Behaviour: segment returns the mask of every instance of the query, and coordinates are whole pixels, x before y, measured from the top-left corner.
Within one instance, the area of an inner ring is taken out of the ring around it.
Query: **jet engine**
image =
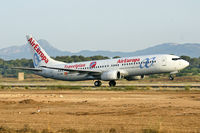
[[[143,75],[139,76],[129,76],[124,78],[129,81],[136,80],[144,79],[146,77]]]
[[[102,73],[101,76],[101,80],[107,81],[116,80],[121,78],[121,73],[120,72],[116,70],[111,70],[113,71],[107,71]]]

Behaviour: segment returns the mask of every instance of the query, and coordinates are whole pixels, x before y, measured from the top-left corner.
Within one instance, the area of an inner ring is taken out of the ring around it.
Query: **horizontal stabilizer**
[[[21,67],[14,67],[11,69],[18,69],[23,70],[36,71],[42,71],[42,69],[37,68],[33,68]]]

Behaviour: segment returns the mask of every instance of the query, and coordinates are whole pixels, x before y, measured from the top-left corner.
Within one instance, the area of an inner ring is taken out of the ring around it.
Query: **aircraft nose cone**
[[[188,61],[184,61],[184,68],[185,68],[189,66],[189,62]]]
[[[189,62],[187,61],[185,61],[185,67],[188,67],[189,66]]]

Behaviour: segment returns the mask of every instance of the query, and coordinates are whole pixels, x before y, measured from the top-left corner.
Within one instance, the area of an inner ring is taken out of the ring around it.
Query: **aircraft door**
[[[162,66],[167,66],[167,56],[166,58],[165,56],[161,58],[161,62]]]

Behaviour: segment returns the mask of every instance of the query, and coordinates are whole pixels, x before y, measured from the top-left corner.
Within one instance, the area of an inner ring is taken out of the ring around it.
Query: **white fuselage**
[[[128,57],[113,59],[102,60],[92,61],[83,62],[69,63],[65,63],[57,61],[57,63],[51,65],[50,67],[61,68],[58,70],[54,69],[44,68],[41,67],[42,71],[35,73],[37,74],[45,77],[50,78],[69,81],[92,80],[107,80],[102,76],[105,72],[108,76],[112,76],[112,72],[118,71],[120,73],[120,77],[124,77],[124,78],[132,76],[136,76],[153,74],[166,73],[170,73],[177,72],[182,69],[188,66],[189,64],[188,62],[184,60],[177,56],[171,55],[148,55],[146,56]],[[78,72],[74,71],[67,71],[63,69],[69,69],[78,70]],[[86,70],[89,71],[93,72],[93,73],[94,74],[90,74],[90,72],[85,72]],[[96,75],[94,72],[99,72]]]

